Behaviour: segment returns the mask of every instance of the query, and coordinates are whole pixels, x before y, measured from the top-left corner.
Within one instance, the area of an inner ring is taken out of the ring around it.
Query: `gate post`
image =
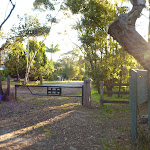
[[[7,78],[7,95],[9,98],[10,94],[10,78]]]
[[[103,102],[104,100],[103,96],[104,92],[104,81],[101,81],[100,84],[100,106],[103,106]]]
[[[87,107],[91,106],[91,80],[84,80],[83,89],[83,106],[87,106]]]

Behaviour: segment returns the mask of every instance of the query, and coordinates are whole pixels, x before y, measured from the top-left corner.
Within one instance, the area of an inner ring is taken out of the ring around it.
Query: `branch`
[[[135,27],[135,23],[138,17],[139,19],[140,16],[142,11],[145,6],[146,2],[145,0],[130,0],[130,2],[131,2],[133,6],[132,9],[128,14],[128,25],[130,25],[134,27]]]
[[[15,7],[15,6],[12,2],[12,0],[10,0],[11,3],[13,7],[12,8],[10,12],[6,18],[2,23],[0,26],[0,31],[3,25],[8,19],[12,13]]]

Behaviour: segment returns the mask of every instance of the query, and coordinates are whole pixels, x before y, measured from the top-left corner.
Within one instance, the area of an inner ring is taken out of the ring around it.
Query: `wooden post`
[[[130,96],[131,112],[132,112],[131,117],[132,117],[131,124],[131,135],[133,140],[135,141],[137,138],[137,72],[134,70],[130,70]]]
[[[103,96],[104,92],[104,81],[101,81],[100,84],[100,106],[103,106],[103,102],[104,98],[103,99],[104,94]]]
[[[83,106],[87,106],[87,107],[91,106],[91,80],[84,80],[83,91]]]
[[[10,78],[7,78],[7,95],[9,98],[10,94]]]
[[[15,100],[17,97],[17,85],[15,85]]]

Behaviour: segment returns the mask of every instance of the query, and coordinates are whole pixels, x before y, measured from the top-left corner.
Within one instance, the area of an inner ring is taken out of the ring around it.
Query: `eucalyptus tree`
[[[39,19],[35,16],[25,14],[23,17],[18,16],[19,20],[20,20],[19,25],[14,25],[11,30],[13,36],[16,37],[16,36],[24,39],[24,40],[26,39],[39,37],[43,37],[43,39],[42,41],[36,49],[34,49],[34,54],[33,54],[31,59],[30,60],[29,62],[29,51],[27,46],[27,60],[26,71],[24,80],[24,84],[28,83],[27,82],[27,81],[29,74],[32,63],[32,62],[36,56],[36,55],[42,46],[46,38],[50,31],[50,29],[51,27],[46,24],[40,23]]]
[[[40,77],[40,84],[42,84],[42,74],[41,67],[44,67],[45,66],[47,62],[47,58],[45,52],[46,51],[45,48],[45,43],[40,42],[42,41],[38,42],[37,41],[33,39],[34,40],[30,40],[28,41],[29,43],[28,42],[29,50],[29,61],[30,63],[32,59],[31,69],[30,78],[35,79],[35,77],[36,77],[38,76],[34,73],[33,75],[34,70]],[[35,51],[37,51],[36,56],[35,53]],[[34,58],[33,59],[34,54],[35,56]],[[37,50],[38,48],[38,52]]]

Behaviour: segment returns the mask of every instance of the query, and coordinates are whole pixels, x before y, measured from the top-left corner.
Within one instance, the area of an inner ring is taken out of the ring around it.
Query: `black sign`
[[[47,95],[61,95],[61,88],[59,87],[47,87]]]

